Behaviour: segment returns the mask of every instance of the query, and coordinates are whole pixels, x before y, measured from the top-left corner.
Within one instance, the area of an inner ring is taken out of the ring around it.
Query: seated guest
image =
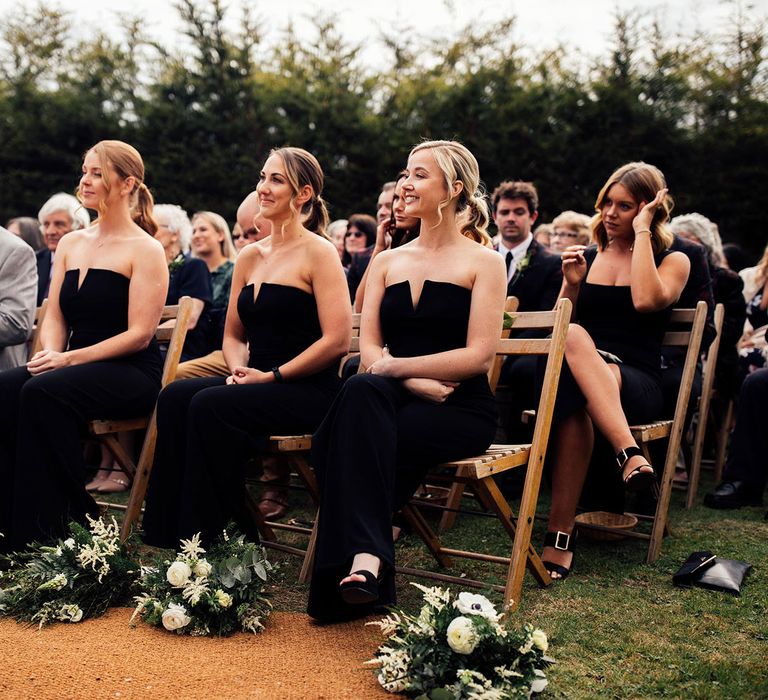
[[[40,223],[35,219],[31,217],[19,217],[9,220],[6,226],[7,230],[19,237],[29,245],[36,253],[46,248],[46,246],[42,236]]]
[[[533,231],[534,240],[541,244],[545,250],[550,251],[551,237],[554,230],[554,227],[552,223],[540,223]]]
[[[740,364],[743,374],[750,373],[765,366],[768,359],[768,339],[766,339],[766,330],[768,330],[768,246],[763,256],[756,266],[752,268],[745,268],[739,273],[744,281],[744,294],[747,304],[747,321],[743,335],[739,343]]]
[[[661,342],[673,308],[688,278],[690,263],[684,254],[668,250],[673,238],[665,226],[671,206],[662,172],[646,163],[629,163],[612,174],[597,196],[593,233],[597,247],[571,246],[562,253],[564,280],[561,295],[574,303],[574,323],[569,327],[552,431],[552,504],[542,560],[553,579],[564,579],[572,569],[574,517],[592,452],[595,429],[609,442],[618,462],[617,476],[628,490],[638,491],[651,485],[656,477],[653,467],[647,463],[630,432],[629,423],[652,421],[662,412],[663,400],[660,383]]]
[[[206,263],[189,255],[192,226],[187,215],[181,207],[171,204],[158,204],[155,208],[155,216],[158,226],[155,237],[164,247],[170,277],[166,305],[177,304],[181,297],[188,296],[192,298],[193,304],[186,338],[180,360],[185,361],[203,356],[208,353],[207,320],[204,316],[212,301],[212,287],[210,275]]]
[[[572,245],[589,245],[591,241],[590,217],[567,209],[556,217],[552,222],[553,229],[549,246],[550,252],[560,254],[568,247]]]
[[[743,282],[737,273],[723,266],[724,259],[718,226],[702,215],[694,213],[675,217],[670,223],[669,228],[676,235],[703,246],[707,254],[707,259],[712,286],[714,303],[724,305],[724,320],[715,373],[715,385],[719,395],[726,399],[734,399],[737,395],[740,383],[737,344],[742,334],[746,316],[746,307],[743,296]]]
[[[100,213],[93,226],[63,237],[56,252],[47,313],[41,332],[42,349],[25,366],[0,373],[0,473],[3,485],[0,503],[0,548],[17,550],[36,540],[45,542],[65,535],[71,519],[85,525],[86,516],[99,517],[99,508],[86,489],[81,437],[89,420],[132,418],[149,414],[160,389],[161,355],[153,337],[167,292],[168,274],[161,246],[152,238],[156,225],[152,216],[152,197],[144,182],[144,165],[137,150],[119,141],[101,141],[85,153],[78,193],[84,206]]]
[[[361,361],[368,371],[349,378],[313,439],[312,460],[321,490],[316,552],[308,605],[309,615],[325,622],[367,615],[373,606],[386,606],[395,603],[392,515],[409,499],[430,465],[484,451],[495,434],[495,403],[486,379],[501,328],[506,274],[498,254],[464,234],[487,239],[488,214],[480,184],[477,160],[464,146],[455,142],[438,141],[419,144],[410,154],[402,190],[407,215],[421,219],[420,235],[408,244],[380,253],[372,264],[366,292],[361,333]]]
[[[192,229],[191,247],[193,255],[205,262],[211,275],[212,301],[208,311],[208,321],[210,330],[209,351],[220,350],[223,339],[224,322],[229,296],[234,265],[235,252],[230,235],[229,227],[224,218],[214,212],[197,212],[192,219]]]
[[[228,376],[183,380],[168,385],[159,396],[157,411],[158,437],[144,520],[145,542],[158,546],[175,547],[180,539],[201,531],[208,542],[232,519],[254,539],[259,535],[248,512],[243,471],[244,464],[274,434],[302,434],[316,430],[338,390],[337,363],[349,346],[351,334],[351,308],[338,302],[345,294],[345,279],[336,249],[323,234],[328,215],[322,197],[323,173],[315,157],[302,149],[286,147],[274,150],[263,166],[257,187],[263,216],[272,223],[272,235],[245,248],[236,260],[224,339],[224,355],[232,373]]]
[[[32,331],[35,314],[37,290],[37,280],[36,259],[33,249],[19,237],[0,227],[0,371],[14,368],[27,363],[27,341]]]
[[[765,408],[768,401],[768,369],[758,369],[744,380],[739,394],[737,419],[731,438],[730,448],[723,474],[723,480],[713,493],[707,494],[704,499],[704,505],[711,508],[722,509],[739,508],[743,506],[761,506],[763,502],[763,495],[768,477],[768,432],[765,425]]]
[[[547,252],[542,245],[534,240],[531,229],[538,216],[538,192],[532,183],[519,181],[504,181],[492,193],[493,218],[500,235],[497,251],[504,257],[508,283],[507,295],[518,296],[520,311],[550,310],[558,296],[562,281],[560,258]]]
[[[366,214],[353,214],[348,221],[345,236],[345,250],[350,256],[350,261],[347,273],[347,278],[351,301],[354,301],[355,295],[372,256],[376,237],[377,223],[374,218]]]
[[[43,300],[47,298],[52,276],[54,257],[58,244],[62,237],[72,231],[87,227],[90,223],[90,218],[87,211],[74,196],[64,193],[58,193],[49,198],[39,211],[38,218],[44,239],[45,247],[37,252],[38,285],[37,306],[41,305]]]
[[[348,220],[344,219],[337,219],[329,224],[327,231],[327,235],[336,247],[345,270],[347,269],[351,260],[351,256],[346,250],[346,233]]]
[[[393,193],[391,215],[390,219],[380,222],[377,226],[376,238],[371,257],[371,261],[381,252],[390,248],[394,249],[409,242],[418,236],[420,223],[419,219],[410,216],[405,213],[405,204],[402,194],[402,184],[406,176],[404,171],[398,175]],[[354,307],[356,312],[362,312],[369,265],[364,274],[355,296]]]

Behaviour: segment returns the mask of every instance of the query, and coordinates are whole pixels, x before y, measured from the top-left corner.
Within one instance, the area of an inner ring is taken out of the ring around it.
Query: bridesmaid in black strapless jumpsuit
[[[95,419],[117,419],[137,417],[150,413],[160,387],[161,356],[153,339],[145,350],[123,357],[57,369],[33,376],[23,367],[0,373],[0,478],[3,490],[0,511],[0,529],[6,536],[0,543],[5,550],[17,549],[34,540],[43,541],[63,536],[71,519],[85,524],[85,515],[98,516],[99,508],[84,487],[86,474],[82,451],[82,438],[87,421]],[[73,350],[90,346],[128,330],[129,279],[114,270],[89,268],[78,290],[80,270],[66,270],[58,303],[71,333],[67,350]]]
[[[143,525],[145,542],[160,547],[177,547],[180,537],[189,537],[200,530],[207,541],[218,534],[231,518],[252,538],[258,541],[258,533],[245,507],[244,465],[248,459],[266,446],[269,435],[310,433],[316,429],[329,407],[338,389],[336,366],[332,365],[319,373],[284,383],[227,385],[224,376],[176,381],[163,390],[158,401],[158,439]],[[238,297],[237,310],[246,332],[250,353],[248,366],[266,372],[291,360],[322,336],[315,296],[294,286],[262,282],[255,300],[253,284],[244,285]]]
[[[372,609],[344,603],[339,592],[339,581],[347,575],[353,555],[363,552],[377,555],[382,561],[382,576],[376,608],[395,603],[392,515],[408,501],[430,466],[483,452],[493,440],[496,427],[496,405],[484,374],[463,381],[442,405],[424,400],[407,391],[399,380],[370,374],[357,374],[346,382],[313,439],[312,460],[321,488],[321,505],[315,565],[311,583],[308,612],[318,620],[333,621],[359,617]],[[411,357],[433,354],[466,346],[472,290],[452,283],[426,280],[418,303],[414,309],[408,280],[386,287],[380,308],[382,336],[394,357]]]

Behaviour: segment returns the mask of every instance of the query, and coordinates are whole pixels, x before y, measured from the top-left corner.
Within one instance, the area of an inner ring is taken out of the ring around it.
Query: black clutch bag
[[[681,567],[673,576],[673,582],[676,586],[687,587],[696,586],[713,590],[728,592],[734,595],[740,595],[740,589],[744,578],[752,568],[752,565],[745,562],[718,558],[709,551],[693,552]]]

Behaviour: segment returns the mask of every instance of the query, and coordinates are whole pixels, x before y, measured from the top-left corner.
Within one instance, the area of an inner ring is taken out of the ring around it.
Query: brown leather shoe
[[[265,520],[276,520],[285,516],[288,510],[289,505],[287,493],[281,489],[268,489],[263,492],[261,499],[258,502],[258,508]]]

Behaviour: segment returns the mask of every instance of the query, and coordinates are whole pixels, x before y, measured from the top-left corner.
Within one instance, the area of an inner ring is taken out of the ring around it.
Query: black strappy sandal
[[[632,446],[623,449],[616,453],[616,458],[619,470],[621,472],[624,484],[627,490],[635,492],[643,490],[653,485],[656,481],[656,475],[652,466],[646,462],[637,466],[625,478],[623,475],[624,466],[629,459],[635,456],[645,456],[639,447]],[[645,467],[649,467],[651,471],[641,471]]]
[[[574,546],[576,539],[576,532],[569,534],[562,531],[549,532],[545,533],[544,544],[545,547],[552,547],[559,551],[567,551],[574,552]],[[573,557],[569,568],[543,559],[542,563],[550,574],[555,573],[559,575],[559,578],[552,578],[553,581],[557,581],[564,580],[570,573],[573,567]]]
[[[361,605],[373,603],[379,599],[379,583],[381,579],[381,572],[378,578],[371,572],[364,569],[349,573],[349,576],[358,575],[365,577],[365,581],[349,581],[339,584],[339,588],[341,596],[345,603],[352,605]]]

